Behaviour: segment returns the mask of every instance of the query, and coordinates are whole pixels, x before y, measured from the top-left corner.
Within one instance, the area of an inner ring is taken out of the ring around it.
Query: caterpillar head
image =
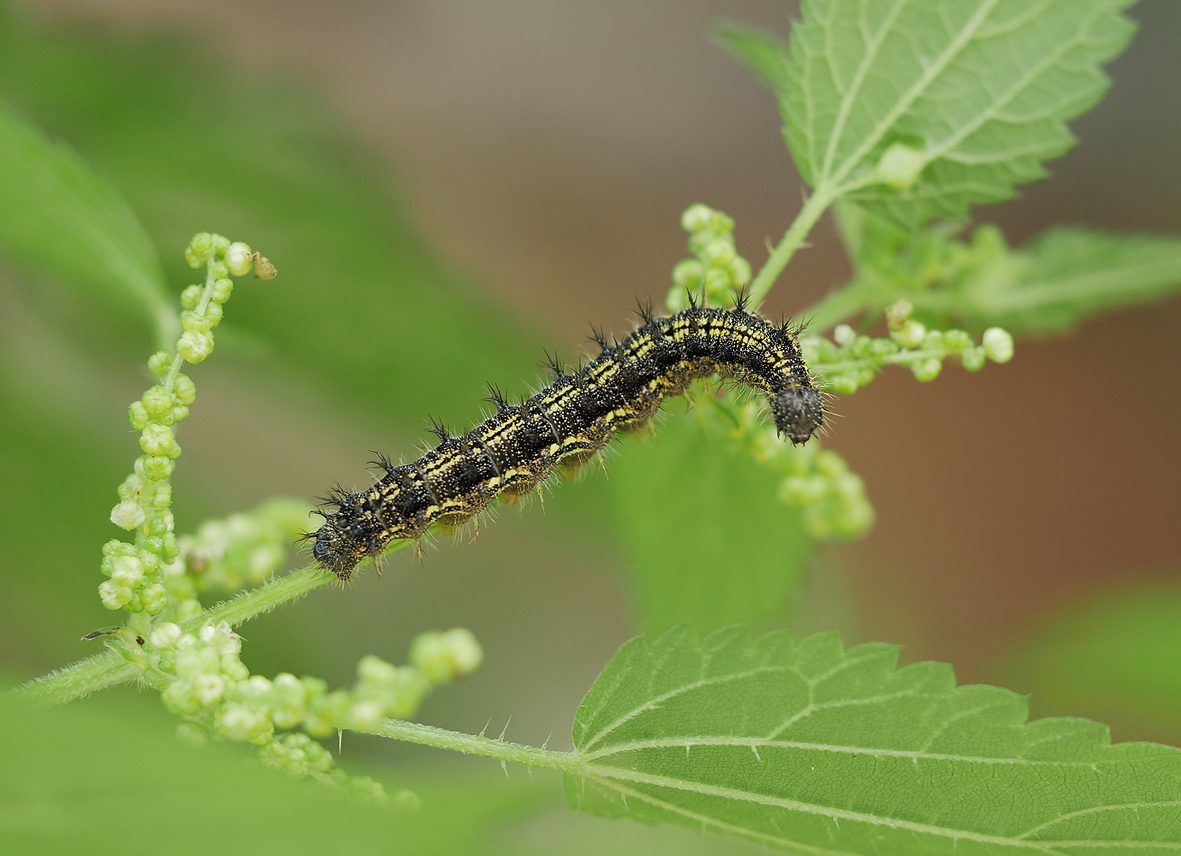
[[[822,395],[817,389],[810,387],[788,388],[771,398],[771,409],[778,433],[782,435],[786,434],[793,444],[803,444],[818,430],[822,427],[824,420],[824,407]]]

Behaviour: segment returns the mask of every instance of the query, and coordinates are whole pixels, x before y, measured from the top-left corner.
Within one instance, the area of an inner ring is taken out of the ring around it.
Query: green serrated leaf
[[[680,623],[707,631],[736,622],[762,627],[785,613],[813,548],[798,511],[777,501],[782,475],[754,460],[747,450],[730,440],[718,409],[703,406],[688,414],[678,413],[660,422],[648,443],[628,443],[611,464],[609,484],[628,568],[637,616],[645,631],[661,631]]]
[[[1110,309],[1159,299],[1181,290],[1181,237],[1138,234],[1118,234],[1077,227],[1056,227],[960,284],[960,288],[935,298],[959,316],[980,324],[998,324],[1016,333],[1033,334],[1066,331],[1088,317]]]
[[[775,92],[782,92],[790,83],[790,76],[787,69],[787,56],[786,43],[765,31],[734,24],[727,24],[717,29],[714,35],[715,40]]]
[[[108,182],[98,176],[70,149],[47,138],[6,104],[0,102],[0,183],[4,196],[0,211],[0,254],[36,275],[53,278],[71,290],[125,314],[147,318],[155,326],[158,342],[166,341],[178,324],[167,300],[164,275],[154,248],[129,206]]]
[[[1121,12],[1131,0],[882,0],[812,0],[803,5],[803,20],[792,28],[787,67],[790,83],[779,92],[788,145],[804,178],[825,198],[853,197],[901,223],[917,224],[935,217],[963,217],[970,205],[1010,199],[1016,186],[1044,176],[1043,162],[1067,152],[1074,140],[1064,124],[1097,103],[1109,84],[1100,67],[1126,48],[1134,26]]]
[[[686,824],[726,832],[797,853],[938,853],[979,854],[1013,851],[1056,854],[1175,851],[1181,844],[1181,750],[1146,742],[1111,745],[1105,726],[1077,718],[1028,721],[1026,699],[998,687],[956,685],[949,665],[925,662],[896,669],[897,647],[872,643],[845,650],[834,634],[819,634],[796,643],[782,631],[753,639],[733,627],[701,638],[681,628],[651,641],[637,638],[620,649],[583,700],[572,732],[581,767],[565,779],[572,804],[595,814]]]

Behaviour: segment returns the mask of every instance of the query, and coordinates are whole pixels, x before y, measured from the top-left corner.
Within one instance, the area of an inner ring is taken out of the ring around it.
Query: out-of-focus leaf
[[[225,343],[248,338],[257,345],[238,354],[270,371],[289,370],[321,380],[325,397],[342,413],[376,413],[396,425],[420,425],[428,411],[454,420],[476,419],[483,382],[492,379],[507,387],[537,360],[506,314],[436,261],[391,198],[396,184],[342,129],[342,122],[304,89],[256,78],[213,61],[174,36],[126,36],[95,29],[46,28],[0,6],[0,90],[30,115],[68,140],[126,195],[158,247],[176,294],[193,276],[180,255],[192,233],[210,229],[249,242],[274,260],[282,275],[272,283],[243,283],[224,324]],[[112,340],[104,345],[111,350],[138,344]],[[142,345],[128,355],[140,362]]]
[[[0,253],[41,279],[47,278],[105,308],[148,320],[154,327],[157,341],[163,343],[178,329],[174,310],[170,307],[160,262],[144,230],[118,192],[65,145],[53,141],[0,100]]]
[[[1111,594],[1082,602],[1061,612],[1020,642],[1001,668],[1008,682],[1032,693],[1033,706],[1042,712],[1059,713],[1069,710],[1107,719],[1161,737],[1181,742],[1181,670],[1177,658],[1181,647],[1181,586],[1160,584]]]
[[[747,450],[732,442],[718,408],[700,407],[687,415],[680,411],[661,419],[650,437],[618,443],[619,452],[609,463],[609,488],[615,503],[617,524],[631,576],[635,608],[642,626],[651,632],[684,623],[703,631],[738,622],[762,627],[785,615],[813,548],[797,511],[777,501],[782,475],[754,460]]]
[[[957,287],[932,297],[957,316],[979,325],[1000,325],[1014,333],[1031,334],[1061,332],[1100,312],[1164,298],[1181,289],[1181,238],[1161,235],[1117,234],[1077,227],[1057,227],[961,281]]]
[[[1106,727],[1083,719],[1027,720],[1027,701],[1010,691],[982,685],[957,687],[950,666],[927,662],[896,669],[897,647],[875,643],[844,649],[835,634],[819,634],[796,643],[782,631],[755,639],[732,627],[703,638],[679,628],[654,640],[636,639],[621,647],[584,698],[572,732],[582,768],[567,775],[567,795],[575,806],[596,814],[675,823],[725,832],[795,853],[933,854],[1173,852],[1181,842],[1181,749],[1146,743],[1110,744]]]
[[[1063,332],[1102,312],[1167,298],[1181,289],[1181,237],[1138,233],[1117,233],[1075,226],[1056,226],[1017,248],[1010,248],[998,229],[988,224],[980,227],[966,240],[955,240],[947,223],[918,230],[904,230],[852,203],[839,206],[842,229],[856,262],[861,281],[873,285],[872,300],[883,307],[901,297],[922,310],[977,328],[999,325],[1016,334],[1033,335]]]
[[[247,853],[263,854],[342,853],[357,854],[422,853],[495,855],[517,853],[508,831],[550,801],[535,788],[489,777],[477,786],[423,788],[421,811],[407,813],[389,805],[374,805],[347,797],[321,784],[296,781],[252,761],[249,747],[211,745],[196,749],[178,742],[171,718],[149,700],[106,697],[51,710],[31,709],[12,697],[0,697],[0,729],[21,739],[7,741],[4,776],[0,778],[0,838],[5,852],[99,856],[153,851],[172,854]]]
[[[728,24],[719,28],[714,35],[716,41],[776,93],[783,92],[791,82],[787,69],[787,44],[765,31],[733,24]]]

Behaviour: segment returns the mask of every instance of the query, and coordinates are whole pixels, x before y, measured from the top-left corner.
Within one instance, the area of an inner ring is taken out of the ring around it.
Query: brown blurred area
[[[685,252],[678,216],[689,202],[704,201],[735,216],[740,250],[757,264],[799,207],[802,189],[781,139],[776,105],[759,85],[708,40],[712,25],[727,18],[784,33],[796,6],[772,0],[647,0],[641,3],[444,0],[321,3],[157,0],[42,0],[36,7],[48,20],[97,21],[126,31],[185,30],[252,76],[295,79],[323,94],[388,167],[390,189],[403,197],[437,252],[503,299],[553,343],[573,352],[589,321],[623,330],[635,295],[663,296],[672,266]],[[866,480],[880,518],[873,534],[860,544],[827,549],[815,586],[818,604],[851,594],[856,606],[855,636],[904,643],[906,657],[951,660],[965,680],[988,679],[990,659],[1040,614],[1090,592],[1138,578],[1181,580],[1177,527],[1181,479],[1178,448],[1181,300],[1093,320],[1069,338],[1019,343],[1015,362],[970,377],[951,365],[934,385],[920,385],[904,372],[886,374],[865,391],[838,404],[843,416],[829,441]],[[1109,69],[1115,85],[1105,102],[1073,126],[1082,143],[1012,203],[978,211],[1017,244],[1059,221],[1116,229],[1181,233],[1181,90],[1176,49],[1181,3],[1147,0],[1132,9],[1142,28],[1129,52]],[[771,313],[800,310],[843,281],[848,267],[827,220],[771,297]],[[573,575],[566,596],[608,602],[592,576]],[[458,551],[471,562],[475,547]]]

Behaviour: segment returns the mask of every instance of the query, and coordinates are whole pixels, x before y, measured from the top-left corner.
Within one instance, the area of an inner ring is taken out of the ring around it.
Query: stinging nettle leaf
[[[719,28],[713,36],[717,42],[775,92],[783,91],[791,83],[786,61],[787,56],[785,43],[765,31],[734,24],[728,24]]]
[[[717,409],[703,405],[686,414],[674,413],[655,429],[660,436],[643,449],[638,443],[622,447],[611,465],[610,487],[620,539],[631,575],[631,589],[640,626],[649,633],[684,624],[703,632],[736,623],[759,627],[778,625],[805,579],[806,564],[814,551],[799,511],[776,500],[783,477],[728,437],[725,422]],[[687,484],[685,477],[686,462],[691,462],[694,478]]]
[[[819,634],[797,642],[781,631],[754,639],[734,627],[701,638],[681,628],[653,640],[634,639],[620,649],[585,696],[572,731],[580,768],[566,777],[567,795],[575,806],[599,815],[678,823],[725,832],[797,853],[938,853],[979,854],[1010,851],[1055,854],[1171,851],[1181,847],[1181,750],[1151,743],[1110,744],[1106,726],[1080,719],[1027,720],[1026,699],[994,686],[956,686],[950,666],[926,661],[896,669],[897,647],[878,643],[844,649],[835,634]]]
[[[108,305],[112,305],[149,317],[161,342],[168,340],[177,323],[168,301],[164,276],[156,251],[133,213],[113,187],[94,173],[72,150],[49,140],[0,101],[0,184],[4,196],[0,211],[0,252],[25,268],[51,277]]]
[[[1075,141],[1065,124],[1097,103],[1109,84],[1100,67],[1126,48],[1135,27],[1121,12],[1132,0],[822,0],[811,0],[803,5],[802,21],[792,27],[786,67],[790,83],[778,90],[788,146],[804,178],[820,194],[858,199],[901,223],[917,224],[935,217],[962,217],[971,204],[1003,201],[1013,196],[1015,186],[1044,177],[1043,161],[1065,154]]]
[[[996,263],[999,269],[983,271],[946,297],[956,303],[958,315],[990,324],[998,324],[1016,333],[1047,333],[1068,330],[1086,318],[1106,310],[1163,298],[1181,289],[1181,238],[1163,235],[1113,233],[1078,227],[1055,227]]]

